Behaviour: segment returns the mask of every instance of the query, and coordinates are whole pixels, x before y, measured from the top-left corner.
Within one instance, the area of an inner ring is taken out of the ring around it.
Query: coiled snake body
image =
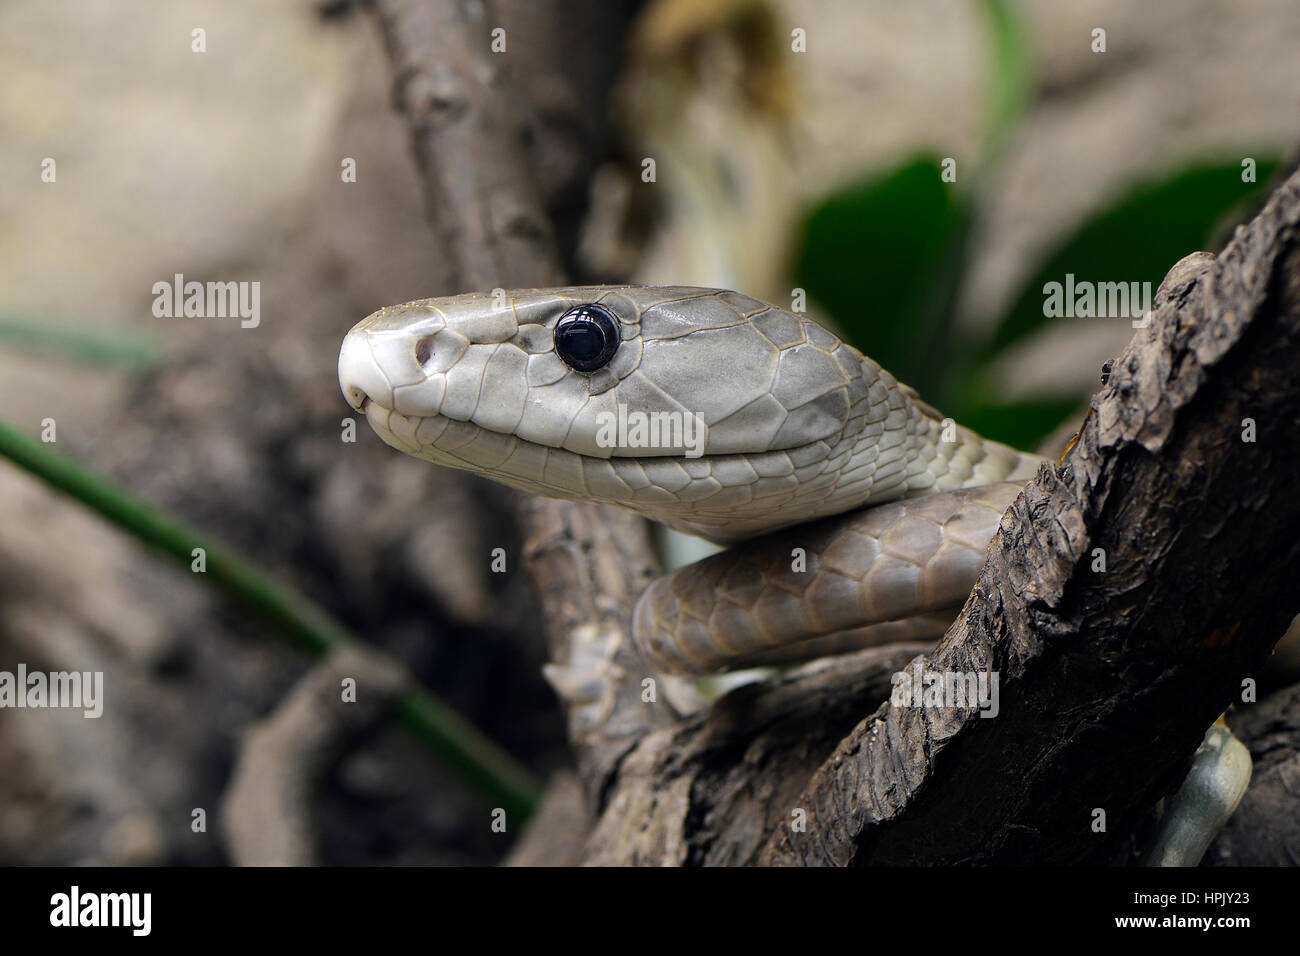
[[[730,291],[682,287],[595,286],[473,294],[421,300],[379,310],[350,330],[341,350],[338,375],[345,396],[388,444],[417,457],[476,472],[532,493],[617,504],[685,532],[725,544],[756,538],[658,580],[640,597],[635,616],[635,639],[647,659],[666,672],[699,673],[809,658],[897,640],[938,637],[967,595],[1004,511],[1041,460],[987,440],[945,419],[879,366],[812,320]]]

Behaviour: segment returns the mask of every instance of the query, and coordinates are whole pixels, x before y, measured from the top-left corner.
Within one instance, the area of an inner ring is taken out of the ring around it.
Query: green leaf
[[[1170,266],[1187,254],[1205,247],[1220,220],[1258,195],[1278,162],[1272,158],[1258,160],[1257,183],[1242,183],[1240,162],[1202,163],[1185,167],[1164,179],[1140,185],[1086,222],[1075,234],[1052,252],[1029,280],[981,353],[985,359],[1038,330],[1053,319],[1045,315],[1046,283],[1065,283],[1067,274],[1072,274],[1075,282],[1150,282],[1154,291]]]
[[[958,420],[965,426],[988,438],[999,441],[1019,449],[1033,449],[1081,407],[1083,398],[1048,399],[1044,398],[996,404],[975,405],[963,411]]]
[[[796,243],[794,281],[837,323],[849,341],[900,378],[922,390],[938,366],[930,352],[947,316],[935,307],[955,284],[961,262],[959,251],[968,220],[965,203],[953,196],[953,186],[942,181],[939,163],[931,157],[922,157],[833,193],[810,213]]]
[[[988,95],[989,116],[985,142],[986,164],[996,157],[1014,129],[1032,93],[1033,83],[1032,61],[1025,30],[1014,8],[1004,0],[983,0],[983,6],[990,33],[992,73]]]

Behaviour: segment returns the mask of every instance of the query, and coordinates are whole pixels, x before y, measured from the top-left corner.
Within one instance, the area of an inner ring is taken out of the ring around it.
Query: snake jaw
[[[354,386],[351,386],[344,389],[345,398],[350,406],[355,410],[365,416],[371,401],[368,395],[362,390]]]

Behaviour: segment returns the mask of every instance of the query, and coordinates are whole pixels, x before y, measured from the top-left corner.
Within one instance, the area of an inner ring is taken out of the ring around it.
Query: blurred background
[[[53,448],[312,599],[381,655],[353,668],[395,663],[514,758],[534,789],[569,764],[560,714],[540,671],[545,656],[535,602],[521,573],[494,574],[475,556],[520,549],[507,490],[391,452],[363,425],[354,444],[339,441],[345,412],[333,365],[349,326],[384,304],[459,291],[426,210],[375,16],[348,0],[138,2],[11,0],[0,8],[0,423],[31,438],[56,425]],[[1066,279],[1153,283],[1183,254],[1217,247],[1294,161],[1300,123],[1300,7],[1291,0],[1177,0],[1167,3],[958,0],[625,0],[580,17],[551,2],[478,5],[486,44],[495,25],[507,30],[506,63],[533,76],[520,107],[542,118],[523,145],[552,205],[565,262],[574,279],[724,286],[788,307],[802,289],[810,310],[963,424],[1022,447],[1059,447],[1073,430],[1103,368],[1134,334],[1129,317],[1060,319],[1045,316],[1043,284]],[[225,594],[0,458],[0,669],[103,670],[105,714],[0,709],[0,863],[214,864],[268,861],[248,848],[272,845],[283,863],[476,864],[503,860],[520,828],[490,826],[499,799],[393,722],[364,721],[314,742],[322,676],[336,673]],[[156,317],[153,285],[185,279],[260,282],[261,320]],[[578,74],[580,135],[557,135],[544,118],[575,112],[566,85],[545,83],[546,71]]]

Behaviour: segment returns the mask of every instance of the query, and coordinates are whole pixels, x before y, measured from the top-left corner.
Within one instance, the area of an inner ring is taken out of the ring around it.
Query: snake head
[[[846,479],[869,479],[877,461],[903,440],[910,407],[891,376],[811,320],[733,292],[687,287],[597,287],[500,291],[420,300],[379,310],[356,325],[345,338],[338,365],[343,394],[387,443],[412,455],[478,473],[534,493],[620,504],[695,533],[723,541],[846,507],[834,490]],[[873,432],[881,438],[875,452],[861,443]]]

